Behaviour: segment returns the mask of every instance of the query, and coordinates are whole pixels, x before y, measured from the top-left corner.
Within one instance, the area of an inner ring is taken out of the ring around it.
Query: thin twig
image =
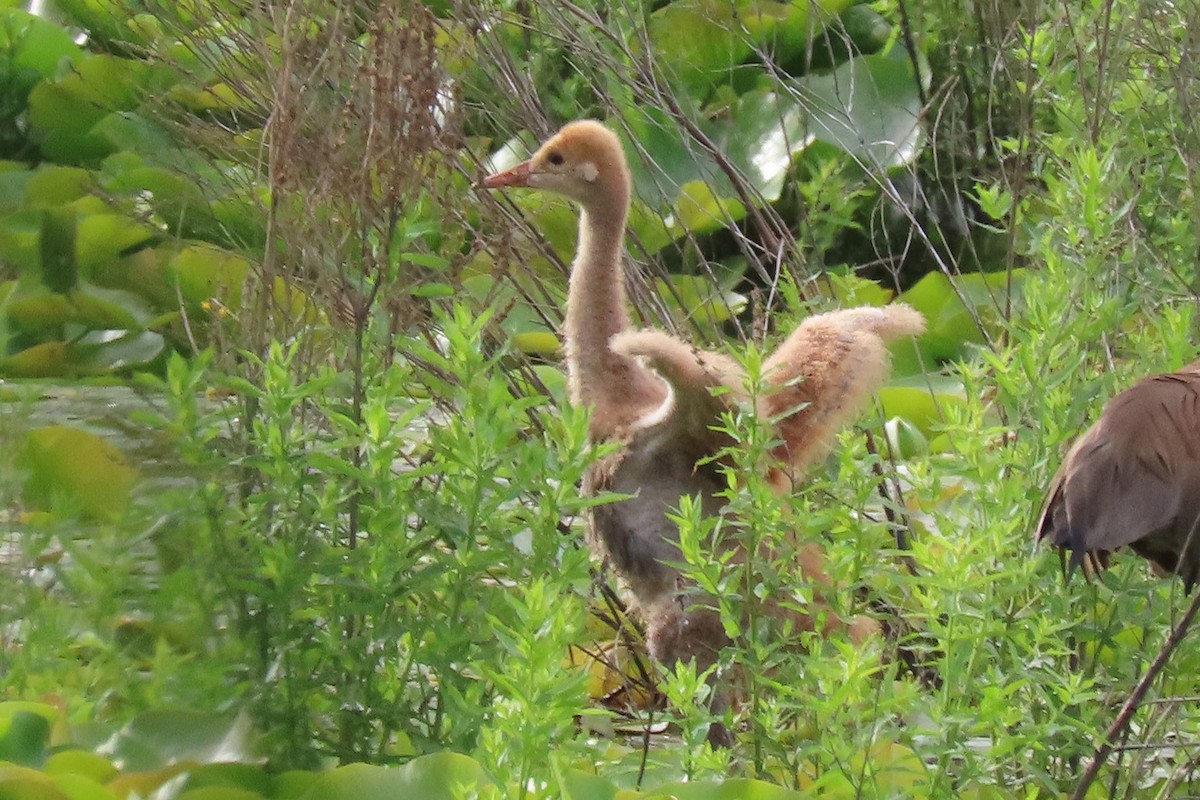
[[[1083,800],[1089,787],[1094,781],[1100,768],[1114,748],[1114,744],[1123,734],[1145,695],[1173,652],[1183,639],[1194,617],[1200,609],[1200,592],[1197,592],[1183,616],[1172,630],[1166,641],[1140,681],[1133,690],[1105,735],[1103,741],[1095,750],[1088,766],[1071,796],[1071,800]]]

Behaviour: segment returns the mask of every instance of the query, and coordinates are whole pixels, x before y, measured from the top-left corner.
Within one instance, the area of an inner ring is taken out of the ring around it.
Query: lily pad
[[[120,516],[128,505],[137,473],[127,462],[122,452],[99,436],[77,428],[55,425],[30,430],[26,436],[21,460],[29,475],[23,493],[26,502],[35,508],[52,509],[56,502],[64,500],[86,517],[97,519],[111,519]]]
[[[83,58],[84,52],[73,40],[71,35],[64,27],[19,9],[0,9],[0,50],[5,50],[9,59],[17,66],[31,68],[45,78],[55,75],[64,59],[75,62]]]
[[[416,758],[402,767],[388,767],[354,764],[337,768],[321,777],[303,797],[307,800],[383,800],[393,798],[421,798],[425,800],[451,800],[465,796],[489,796],[487,790],[491,787],[497,797],[501,796],[496,786],[476,761],[464,755],[447,752],[442,752]]]
[[[243,716],[230,717],[185,710],[155,710],[141,713],[117,733],[103,750],[110,752],[116,764],[124,770],[157,770],[179,763],[200,764],[256,760],[255,739],[247,718]]]

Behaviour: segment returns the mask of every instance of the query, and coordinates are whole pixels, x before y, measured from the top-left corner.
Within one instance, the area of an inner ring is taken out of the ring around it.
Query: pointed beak
[[[528,181],[531,174],[530,161],[525,161],[506,171],[491,175],[483,179],[482,186],[488,189],[494,189],[509,186],[528,186]]]

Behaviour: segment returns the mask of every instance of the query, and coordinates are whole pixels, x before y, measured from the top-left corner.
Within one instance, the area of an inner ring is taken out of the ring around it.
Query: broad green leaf
[[[70,800],[118,800],[117,796],[98,781],[87,776],[70,774],[57,774],[52,776],[53,784]]]
[[[237,788],[221,786],[222,787],[207,787],[186,791],[178,795],[176,800],[263,800],[264,795],[260,793]]]
[[[706,781],[674,783],[656,787],[643,793],[641,797],[649,800],[656,798],[679,800],[802,800],[807,794],[762,781],[750,779],[732,779],[719,783]]]
[[[923,138],[920,95],[910,61],[902,48],[895,48],[887,55],[869,55],[852,58],[828,74],[807,76],[793,82],[789,96],[803,115],[806,128],[811,135],[839,147],[869,171],[885,170],[911,163],[916,156]]]
[[[18,327],[29,330],[41,329],[63,325],[78,320],[78,310],[67,295],[51,292],[44,292],[36,294],[12,299],[7,308],[8,318]]]
[[[22,766],[0,764],[0,797],[4,800],[72,800],[69,796],[57,788],[51,778],[36,770]]]
[[[29,98],[29,118],[33,135],[38,139],[43,156],[61,163],[81,163],[100,158],[111,152],[111,146],[104,138],[91,133],[92,126],[103,118],[106,112],[73,94],[69,86],[45,80],[32,89]]]
[[[143,116],[133,111],[114,111],[96,123],[92,131],[93,135],[103,137],[117,150],[128,150],[159,154],[168,157],[174,148],[172,140],[162,128]]]
[[[884,288],[878,282],[850,274],[829,273],[827,277],[831,291],[830,295],[846,307],[862,305],[882,306],[891,301],[895,294],[893,290]]]
[[[681,187],[679,195],[675,201],[675,213],[676,221],[691,233],[699,235],[721,229],[744,217],[746,209],[741,202],[735,199],[718,197],[708,183],[696,180],[688,182]]]
[[[7,56],[15,65],[30,68],[47,78],[54,76],[59,71],[59,66],[64,59],[75,62],[83,58],[84,52],[73,40],[71,33],[61,26],[40,17],[14,8],[0,10],[0,51],[7,51]]]
[[[117,259],[124,252],[150,241],[156,234],[150,227],[127,215],[104,213],[85,215],[78,221],[76,251],[80,272],[89,278],[95,274],[99,268]]]
[[[40,210],[23,207],[21,209],[0,218],[0,261],[20,269],[28,276],[40,282],[41,278],[41,262],[40,247],[43,218]]]
[[[34,88],[29,97],[29,118],[33,134],[38,137],[44,155],[61,163],[80,163],[104,157],[116,149],[108,135],[112,130],[93,130],[113,112],[134,110],[148,95],[166,90],[174,80],[173,72],[166,67],[105,54],[91,54],[78,62],[73,70],[56,80],[43,81]]]
[[[936,376],[929,376],[933,388],[921,385],[921,375],[909,380],[909,385],[889,385],[878,390],[878,397],[883,407],[885,417],[899,417],[911,423],[925,436],[929,437],[938,432],[938,428],[946,423],[946,408],[966,406],[962,386],[949,379],[935,379]]]
[[[34,172],[27,169],[7,169],[0,171],[0,212],[5,212],[19,208],[24,204],[27,185],[33,179]]]
[[[244,258],[212,246],[196,244],[187,246],[173,258],[168,267],[174,275],[184,299],[190,303],[197,304],[214,297],[219,298],[224,302],[235,307],[239,304],[242,287],[250,272],[250,262]]]
[[[751,46],[741,32],[734,3],[721,0],[675,0],[653,12],[647,25],[658,65],[669,78],[675,78],[697,92],[728,78],[731,69],[750,54]]]
[[[672,275],[667,282],[661,279],[657,281],[660,296],[681,313],[681,317],[709,327],[724,322],[743,312],[747,303],[746,296],[730,291],[723,291],[706,276]]]
[[[19,328],[32,331],[48,329],[71,323],[93,328],[118,329],[140,329],[150,322],[154,314],[140,297],[128,292],[84,285],[65,293],[45,292],[16,297],[9,302],[7,310],[9,319]]]
[[[1006,305],[1005,297],[1010,279],[1008,273],[972,274],[956,276],[953,282],[942,272],[930,272],[897,298],[911,305],[926,317],[928,331],[920,338],[920,347],[928,366],[936,366],[940,361],[961,356],[969,344],[983,344],[986,339],[976,320],[977,316],[986,327],[997,322],[1000,310]],[[1014,270],[1011,277],[1014,300],[1019,298],[1024,280],[1024,270]],[[964,298],[971,308],[964,304]]]
[[[477,792],[483,797],[502,797],[498,789],[479,764],[468,756],[447,752],[420,756],[402,767],[387,767],[353,764],[337,768],[322,776],[304,796],[308,800],[391,800],[395,798],[421,798],[425,800],[451,800]]]
[[[46,759],[51,726],[50,720],[40,714],[28,711],[17,711],[7,721],[0,731],[0,760],[31,767],[41,767]]]
[[[151,331],[98,330],[88,333],[72,344],[70,352],[70,364],[75,371],[93,374],[102,374],[146,365],[156,359],[165,350],[165,342],[161,334]]]
[[[907,419],[902,417],[894,417],[886,421],[884,428],[892,451],[899,459],[908,459],[929,452],[929,441],[915,425]]]
[[[56,752],[48,758],[44,766],[44,771],[48,774],[68,774],[82,776],[89,778],[100,783],[106,782],[115,776],[118,772],[116,768],[108,759],[91,751],[78,749],[69,749]]]
[[[540,355],[553,356],[558,354],[561,350],[561,343],[556,335],[548,331],[529,331],[514,334],[512,338],[512,346],[520,352],[529,355]]]
[[[193,792],[205,789],[230,789],[260,795],[272,795],[272,778],[263,768],[257,765],[241,763],[212,763],[200,765],[190,770],[187,781],[183,788],[186,796]]]
[[[751,37],[762,46],[774,51],[777,59],[808,53],[813,39],[855,0],[813,0],[809,2],[772,2],[762,0],[758,2],[739,2],[739,19]]]
[[[230,717],[185,710],[159,710],[142,712],[118,732],[112,743],[112,754],[115,761],[126,770],[154,770],[170,764],[189,762],[204,764],[223,761],[254,760],[256,755],[249,723],[244,716]]]
[[[290,770],[276,775],[273,782],[273,790],[270,795],[276,800],[292,800],[303,797],[320,778],[321,774],[316,772],[297,770]]]
[[[148,798],[155,797],[160,788],[194,765],[187,762],[170,765],[158,770],[134,771],[123,771],[107,784],[107,788],[119,797],[128,800],[135,797]]]
[[[43,165],[31,175],[25,187],[25,201],[30,207],[50,208],[67,204],[87,194],[94,183],[92,173],[81,168],[49,165]]]
[[[55,498],[63,497],[84,516],[100,519],[110,519],[119,516],[127,507],[137,471],[130,467],[121,451],[100,437],[80,429],[56,425],[31,430],[26,434],[21,460],[28,474],[24,489],[25,501],[36,508],[50,509]]]
[[[41,343],[22,350],[10,356],[0,359],[0,375],[22,378],[39,378],[56,377],[68,374],[70,367],[69,349],[67,343],[59,341]]]
[[[146,326],[153,317],[153,313],[142,298],[130,292],[93,286],[83,286],[71,293],[69,297],[77,312],[74,320],[90,328],[105,329],[139,329]]]
[[[22,713],[28,713],[40,715],[48,721],[54,721],[61,713],[57,707],[49,703],[17,700],[0,701],[0,734],[7,730],[7,726],[16,715]]]
[[[866,752],[861,751],[851,758],[850,775],[866,774],[870,783],[883,797],[917,797],[925,795],[929,778],[929,769],[918,755],[911,749],[895,741],[875,741]]]
[[[891,37],[894,25],[867,4],[856,4],[844,9],[840,14],[840,21],[845,33],[849,38],[857,53],[872,54],[884,47]]]
[[[597,775],[571,770],[562,777],[564,800],[615,800],[617,793],[617,787],[609,781]]]

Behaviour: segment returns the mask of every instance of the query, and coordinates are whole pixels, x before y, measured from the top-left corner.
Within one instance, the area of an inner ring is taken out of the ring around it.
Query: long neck
[[[628,206],[628,194],[614,193],[618,195],[584,209],[581,214],[577,254],[571,271],[565,330],[567,342],[567,356],[573,400],[577,403],[596,403],[619,372],[626,368],[625,359],[612,352],[608,343],[614,335],[629,328],[629,318],[626,308],[622,262],[624,250],[624,232]]]

